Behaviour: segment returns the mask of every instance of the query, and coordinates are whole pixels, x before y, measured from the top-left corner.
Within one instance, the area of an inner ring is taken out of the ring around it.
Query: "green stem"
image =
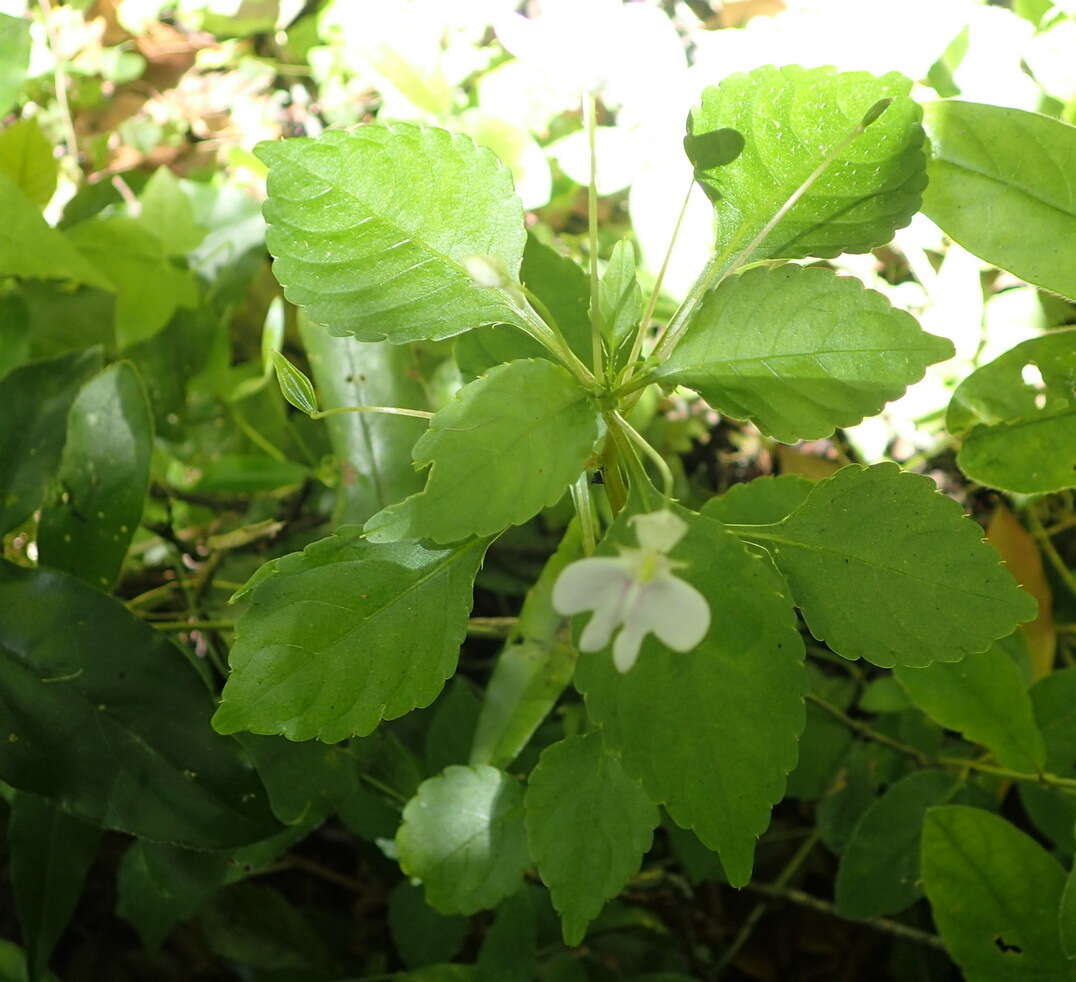
[[[591,497],[589,475],[585,469],[570,486],[571,494],[575,508],[579,518],[583,544],[584,554],[588,556],[594,552],[598,539],[598,523],[593,501]]]
[[[1038,540],[1041,550],[1053,567],[1061,580],[1072,593],[1076,596],[1076,575],[1068,567],[1065,561],[1054,547],[1049,533],[1045,530],[1037,513],[1034,506],[1027,510],[1028,523],[1033,536]]]
[[[759,902],[751,911],[735,938],[724,952],[715,968],[714,978],[718,979],[731,964],[750,937],[759,921],[764,914],[768,905],[764,902]],[[820,839],[820,833],[816,828],[804,841],[786,865],[772,887],[779,890],[785,888],[791,879],[799,870]]]
[[[600,286],[598,276],[598,243],[596,162],[596,102],[593,92],[585,92],[583,100],[583,111],[588,141],[590,168],[590,178],[588,188],[588,228],[590,295],[590,317],[594,375],[599,378],[604,374],[602,340],[602,327],[600,305]]]
[[[435,414],[431,412],[394,407],[372,406],[348,406],[316,411],[310,414],[311,419],[321,419],[326,417],[344,413],[377,413],[391,415],[405,416],[430,420]]]
[[[204,620],[157,622],[151,620],[147,622],[156,629],[166,633],[177,633],[198,630],[211,630],[234,629],[236,621],[232,620],[220,619],[218,620]]]
[[[510,636],[516,628],[520,619],[516,617],[474,617],[469,620],[467,632],[469,636],[502,639]]]
[[[661,476],[663,484],[663,492],[666,503],[672,500],[674,481],[672,473],[664,459],[649,443],[646,439],[634,429],[620,413],[614,410],[610,414],[611,418],[624,434],[632,442],[650,458],[657,468]]]

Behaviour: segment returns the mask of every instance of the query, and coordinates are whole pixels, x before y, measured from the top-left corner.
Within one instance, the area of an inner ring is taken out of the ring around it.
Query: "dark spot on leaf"
[[[1022,948],[1017,945],[1009,945],[1001,936],[997,936],[994,940],[995,945],[1000,951],[1008,953],[1010,952],[1019,954],[1022,953]]]

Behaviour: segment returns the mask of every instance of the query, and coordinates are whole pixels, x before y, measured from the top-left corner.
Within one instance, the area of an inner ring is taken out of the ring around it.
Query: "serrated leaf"
[[[10,861],[10,878],[26,948],[27,976],[31,982],[42,977],[51,953],[65,928],[82,891],[84,878],[96,855],[101,833],[99,829],[66,814],[50,801],[32,794],[18,793],[13,798],[7,833]]]
[[[784,474],[777,476],[763,476],[744,483],[735,484],[722,495],[712,498],[703,506],[701,513],[722,523],[743,524],[773,524],[781,521],[801,505],[814,486],[814,482],[797,474]]]
[[[100,369],[102,360],[101,349],[92,348],[85,351],[62,355],[56,358],[31,362],[14,369],[0,381],[0,406],[4,407],[0,422],[0,533],[7,532],[26,519],[37,506],[60,457],[65,437],[67,414],[83,382]]]
[[[442,774],[424,782],[404,810],[404,820],[395,838],[400,862],[405,874],[422,880],[428,904],[444,914],[469,914],[492,907],[518,890],[528,858],[523,816],[523,789],[517,780],[493,767],[451,765]]]
[[[424,479],[410,466],[413,445],[426,429],[425,421],[413,417],[368,413],[339,413],[326,418],[324,422],[341,471],[333,517],[338,524],[362,523],[384,507],[420,490]],[[374,405],[426,410],[429,403],[416,369],[415,356],[407,346],[394,346],[386,342],[359,342],[352,338],[335,338],[300,311],[298,325],[316,385],[327,408],[355,405]]]
[[[31,51],[31,21],[27,18],[11,16],[5,13],[0,13],[0,116],[6,115],[16,101],[29,64]]]
[[[279,352],[273,352],[272,359],[280,391],[287,402],[307,415],[312,416],[319,412],[317,398],[311,380]]]
[[[580,736],[570,737],[545,749],[529,778],[525,801],[525,817],[531,855],[561,917],[565,945],[574,946],[582,943],[588,923],[599,914],[605,902],[618,894],[630,876],[637,871],[659,821],[658,811],[638,782],[626,774],[618,761],[606,751],[599,730]]]
[[[382,719],[393,719],[432,702],[455,669],[459,648],[466,634],[474,579],[488,543],[473,539],[443,550],[408,544],[375,545],[363,540],[359,527],[347,526],[299,552],[274,561],[259,573],[249,609],[239,620],[230,659],[231,671],[212,725],[220,732],[278,733],[292,740],[320,739],[328,743],[372,732]]]
[[[203,849],[225,848],[261,839],[280,828],[270,814],[261,785],[240,758],[235,742],[215,736],[207,724],[212,701],[199,675],[166,637],[136,618],[123,605],[69,575],[47,569],[25,569],[0,563],[0,714],[5,732],[0,742],[0,778],[16,788],[56,800],[71,814],[106,827],[155,840],[180,843]]]
[[[600,281],[599,288],[599,306],[602,328],[611,351],[615,352],[626,342],[631,340],[643,312],[643,298],[636,274],[636,261],[634,247],[629,239],[621,239],[614,247]]]
[[[337,334],[393,342],[450,337],[480,325],[519,321],[506,290],[476,285],[463,263],[477,254],[497,261],[511,279],[517,278],[525,237],[522,209],[512,187],[510,173],[489,150],[479,148],[467,137],[440,129],[397,123],[365,126],[355,132],[329,131],[316,140],[304,138],[259,144],[256,155],[268,165],[267,246],[275,258],[274,272],[290,301],[308,309],[311,318]]]
[[[896,464],[884,463],[868,467],[853,464],[818,482],[801,507],[780,523],[761,527],[741,526],[737,532],[765,547],[785,577],[813,635],[847,658],[861,657],[880,667],[923,667],[935,661],[955,661],[985,648],[1035,616],[1036,602],[1016,584],[993,548],[982,541],[982,529],[964,515],[958,503],[940,494],[929,477],[902,472]]]
[[[937,663],[921,668],[896,667],[894,674],[913,702],[943,727],[960,732],[967,740],[981,744],[992,751],[1001,765],[1018,771],[1036,773],[1043,768],[1045,761],[1045,746],[1034,719],[1032,705],[1024,678],[1004,642],[997,642],[985,652],[969,654],[959,663]]]
[[[197,248],[207,234],[207,230],[200,227],[195,223],[193,207],[177,179],[168,167],[161,166],[150,178],[139,197],[140,209],[139,219],[145,227],[159,238],[164,254],[170,256],[183,256]]]
[[[933,770],[923,770],[911,774],[894,784],[861,815],[841,856],[835,884],[835,899],[838,912],[843,917],[862,919],[897,913],[914,903],[921,895],[918,883],[920,872],[920,841],[923,821],[928,808],[946,803],[958,788],[958,781],[953,775]]]
[[[68,571],[104,591],[110,591],[121,571],[129,544],[140,522],[149,482],[150,459],[153,447],[153,424],[151,411],[138,374],[128,361],[111,365],[84,385],[68,413],[67,435],[56,476],[42,508],[37,537],[40,563]]]
[[[693,159],[697,179],[715,204],[717,252],[730,259],[748,245],[823,160],[843,145],[881,97],[894,100],[881,117],[836,155],[835,161],[777,224],[753,254],[754,258],[832,257],[843,252],[865,252],[890,240],[895,230],[906,225],[917,210],[926,181],[921,110],[909,97],[911,81],[894,72],[877,78],[862,72],[838,73],[831,68],[765,67],[743,74],[735,74],[703,92],[701,104],[692,111],[691,129],[696,147],[712,132],[731,128],[744,136],[743,152],[727,163],[724,155],[710,168],[705,153]]]
[[[575,684],[585,696],[589,716],[602,726],[607,745],[620,754],[624,770],[641,781],[652,801],[664,803],[676,823],[693,829],[706,846],[718,852],[731,884],[741,885],[750,879],[755,841],[768,825],[771,806],[783,797],[787,776],[796,764],[798,738],[804,727],[803,697],[807,689],[802,643],[789,602],[781,596],[782,585],[772,569],[712,520],[681,509],[675,511],[690,527],[686,537],[672,550],[671,558],[689,564],[677,573],[703,593],[712,609],[710,631],[695,650],[673,653],[648,636],[636,663],[625,675],[615,669],[609,650],[579,657]],[[636,545],[623,513],[597,551],[611,553],[615,544]]]
[[[922,877],[935,922],[950,954],[960,966],[968,982],[996,982],[1020,979],[1062,980],[1076,978],[1076,966],[1067,960],[1061,948],[1057,915],[1065,878],[1061,865],[1034,841],[1002,818],[981,810],[962,806],[948,806],[929,809],[922,831]]]
[[[586,273],[575,261],[541,242],[532,235],[527,236],[520,272],[523,283],[549,311],[573,351],[587,364],[592,356],[589,316],[589,283]],[[459,337],[455,345],[455,356],[461,372],[467,380],[480,376],[498,364],[524,358],[551,358],[549,351],[528,335],[510,324],[479,327]]]
[[[486,375],[463,387],[451,402],[435,414],[426,433],[416,443],[413,454],[416,466],[433,465],[424,491],[373,516],[364,527],[372,543],[427,538],[439,543],[454,542],[472,534],[487,535],[526,521],[543,508],[555,504],[586,463],[598,434],[598,417],[588,395],[565,369],[546,360],[515,361],[492,369]]]
[[[48,203],[55,191],[59,165],[52,152],[52,145],[44,135],[36,118],[28,118],[15,123],[0,132],[0,173],[5,175],[16,184],[29,199],[42,208]]]
[[[1044,493],[1076,486],[1076,328],[1052,332],[1023,342],[967,377],[955,391],[947,412],[946,427],[954,434],[967,432],[956,462],[968,476],[987,485],[1018,493]]]
[[[191,273],[174,265],[164,253],[161,240],[137,220],[123,215],[104,218],[94,218],[76,225],[67,232],[67,238],[113,285],[116,292],[115,311],[115,333],[117,346],[122,349],[156,335],[168,322],[178,307],[194,307],[197,303],[197,289]]]
[[[827,269],[789,264],[775,269],[760,267],[729,278],[707,296],[690,321],[686,334],[655,374],[663,383],[689,385],[720,411],[735,418],[750,420],[766,433],[785,443],[828,436],[839,426],[849,426],[878,413],[886,403],[901,396],[908,385],[922,378],[927,365],[952,357],[953,347],[949,341],[923,332],[912,316],[891,306],[881,294],[865,289],[856,278],[837,276]]]
[[[53,279],[68,280],[109,291],[115,290],[111,278],[86,259],[65,235],[50,227],[42,216],[40,209],[6,174],[0,173],[0,213],[5,217],[0,226],[0,275],[32,279]]]
[[[934,150],[929,166],[930,183],[923,197],[923,209],[948,235],[978,257],[1008,270],[1028,281],[1076,299],[1076,189],[1070,180],[1071,162],[1076,156],[1076,127],[1040,114],[1017,109],[953,100],[927,104],[924,119]]]

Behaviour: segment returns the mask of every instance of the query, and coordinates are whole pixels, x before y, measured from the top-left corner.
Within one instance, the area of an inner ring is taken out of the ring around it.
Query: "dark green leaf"
[[[8,531],[26,519],[38,505],[60,457],[64,441],[68,411],[84,381],[101,368],[101,350],[94,349],[29,363],[15,369],[0,381],[0,406],[4,407],[0,421],[0,533]]]
[[[533,982],[538,967],[537,944],[539,927],[536,906],[544,897],[539,896],[539,888],[524,884],[523,888],[501,904],[491,927],[484,938],[477,961],[477,982]]]
[[[1072,980],[1076,967],[1066,959],[1060,944],[1058,910],[1066,875],[1058,863],[1035,842],[1004,819],[978,809],[961,806],[947,806],[928,810],[922,832],[922,878],[938,929],[950,954],[962,969],[967,982],[993,982],[1003,980]]]
[[[953,795],[959,784],[953,776],[939,771],[923,770],[911,774],[894,784],[862,814],[842,854],[835,884],[835,898],[838,911],[842,917],[867,918],[897,913],[914,903],[919,897],[920,841],[923,821],[928,808],[946,803]]]
[[[706,89],[692,117],[693,147],[714,132],[731,129],[743,135],[744,150],[729,163],[722,154],[714,167],[696,166],[696,177],[715,205],[718,254],[731,259],[747,246],[828,155],[836,152],[835,161],[768,234],[753,258],[829,257],[844,252],[865,252],[888,241],[916,213],[926,181],[921,110],[909,97],[911,81],[894,72],[878,78],[861,72],[837,73],[832,68],[768,67],[726,77],[718,86]],[[847,143],[872,110],[884,97],[894,100],[876,122]]]
[[[421,419],[386,414],[344,413],[330,416],[324,422],[341,468],[334,517],[339,524],[363,523],[377,511],[420,490],[424,481],[411,465],[411,448],[427,427]],[[299,327],[313,375],[327,409],[353,405],[377,405],[423,410],[428,408],[414,356],[407,346],[394,346],[386,342],[360,342],[350,338],[335,338],[300,312]]]
[[[594,731],[582,736],[568,738],[546,749],[529,779],[525,800],[525,816],[531,855],[562,919],[564,942],[572,947],[582,942],[589,922],[600,913],[605,901],[617,895],[631,875],[637,872],[659,820],[658,811],[637,781],[627,775],[618,761],[605,750],[600,732]]]
[[[28,976],[31,982],[41,977],[53,948],[64,930],[80,896],[85,876],[96,855],[100,836],[100,829],[66,815],[52,802],[32,794],[18,793],[14,798],[8,825],[8,844],[10,852],[10,877],[27,952]]]
[[[707,501],[701,513],[724,524],[773,524],[781,521],[801,505],[814,486],[814,482],[795,474],[785,474],[778,476],[759,477],[747,482],[733,485],[726,493]]]
[[[468,932],[469,924],[467,918],[440,914],[425,902],[422,889],[403,879],[392,891],[389,898],[387,918],[393,941],[404,963],[410,968],[448,961],[458,953]]]
[[[974,254],[1033,283],[1076,299],[1076,189],[1070,180],[1071,162],[1076,154],[1076,127],[1042,115],[1012,108],[949,100],[929,104],[925,109],[925,123],[935,150],[929,166],[930,183],[923,197],[923,211],[951,237]]]
[[[136,370],[128,361],[111,365],[84,385],[69,411],[66,440],[54,482],[42,508],[38,532],[40,563],[62,569],[108,592],[119,576],[129,545],[142,516],[144,499],[148,490],[153,439],[153,424],[150,407]]]
[[[451,765],[441,775],[424,782],[404,810],[404,820],[395,838],[402,870],[423,882],[429,904],[443,913],[468,914],[493,907],[519,888],[528,858],[523,816],[523,792],[519,781],[492,767]]]
[[[655,375],[664,383],[685,385],[698,391],[714,408],[733,417],[752,421],[764,432],[786,443],[829,436],[837,426],[850,426],[878,413],[887,402],[902,396],[907,386],[923,377],[926,366],[953,356],[951,342],[922,332],[912,315],[891,306],[881,294],[866,289],[854,278],[837,276],[827,269],[789,264],[775,269],[760,267],[727,279],[707,297],[691,319],[686,334]]]
[[[607,745],[620,753],[624,769],[642,782],[652,800],[663,803],[678,824],[693,829],[705,845],[718,852],[731,884],[741,885],[750,879],[755,841],[768,825],[771,806],[783,797],[787,775],[795,766],[797,741],[804,725],[803,697],[807,688],[802,645],[791,606],[775,573],[714,521],[680,509],[676,513],[689,524],[688,534],[670,556],[688,565],[678,574],[704,593],[712,612],[710,631],[698,647],[687,653],[672,653],[651,637],[644,643],[636,665],[624,675],[616,670],[609,651],[581,656],[576,668],[576,685],[585,695],[589,715],[602,726]],[[624,518],[618,520],[598,552],[612,552],[614,542],[635,545]]]
[[[1001,765],[1019,771],[1036,773],[1043,768],[1045,761],[1044,743],[1034,719],[1032,705],[1020,669],[1001,641],[984,652],[969,654],[960,662],[952,663],[937,662],[924,668],[896,668],[895,676],[914,703],[938,723],[991,750]]]
[[[458,676],[451,681],[434,707],[424,741],[424,759],[428,773],[438,773],[450,764],[464,764],[469,762],[470,751],[480,710],[480,698],[474,685],[465,678]]]
[[[455,542],[469,535],[487,535],[526,521],[543,508],[555,504],[584,467],[598,434],[598,417],[587,394],[566,370],[546,360],[523,360],[496,367],[481,378],[463,387],[452,401],[434,416],[427,431],[413,447],[416,466],[433,465],[424,491],[373,516],[364,527],[372,543],[427,538],[439,543]]]
[[[930,478],[902,472],[896,464],[885,463],[868,467],[852,465],[817,483],[801,507],[780,523],[756,528],[744,525],[737,530],[748,539],[764,545],[785,577],[813,635],[847,658],[863,657],[875,665],[921,667],[936,661],[958,661],[967,654],[985,650],[996,639],[1010,634],[1018,623],[1035,617],[1036,601],[1019,588],[993,548],[982,541],[982,529],[965,516],[957,503],[939,493]]]
[[[854,738],[853,732],[842,722],[816,704],[808,702],[806,708],[806,724],[799,741],[799,759],[788,779],[787,796],[809,801],[822,798],[833,785],[835,775],[845,758]],[[842,710],[848,709],[855,694],[855,683],[848,677],[826,675],[808,664],[808,673],[813,694]]]
[[[214,735],[208,724],[212,701],[197,674],[170,640],[135,618],[121,604],[76,579],[58,571],[22,569],[0,564],[0,714],[6,734],[0,741],[0,778],[17,788],[56,800],[66,811],[99,825],[156,840],[207,848],[224,848],[264,838],[278,828],[270,814],[259,782],[240,760],[235,743]]]
[[[312,319],[341,335],[351,334],[362,340],[402,341],[451,337],[482,324],[518,321],[507,290],[478,285],[463,266],[473,256],[491,257],[513,281],[519,270],[525,235],[522,210],[507,169],[491,153],[460,134],[403,123],[366,126],[353,133],[331,130],[316,140],[303,138],[260,144],[256,153],[269,166],[268,197],[264,210],[269,229],[266,242],[275,259],[274,272],[292,303],[308,308]]]
[[[280,733],[292,740],[318,738],[329,743],[372,732],[382,719],[392,719],[432,702],[455,669],[459,647],[466,633],[474,579],[487,543],[472,539],[450,548],[434,549],[408,544],[374,545],[364,540],[358,527],[347,526],[303,551],[271,562],[259,572],[250,608],[239,621],[230,659],[232,669],[213,723],[220,732]]]

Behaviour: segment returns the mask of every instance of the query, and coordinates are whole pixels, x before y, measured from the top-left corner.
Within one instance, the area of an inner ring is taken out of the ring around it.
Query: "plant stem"
[[[588,556],[594,552],[598,539],[598,523],[590,490],[589,474],[584,469],[570,487],[573,503],[579,518],[583,544],[584,554]]]
[[[840,917],[834,904],[798,889],[772,884],[750,882],[743,889],[774,899],[785,900],[830,916]],[[873,929],[924,945],[944,950],[943,942],[938,936],[909,926],[887,918],[872,918],[856,922]]]
[[[347,407],[340,407],[317,411],[311,414],[310,418],[317,419],[339,414],[352,412],[365,413],[377,413],[391,415],[405,416],[430,420],[435,414],[431,412],[394,407],[372,406],[349,406]]]
[[[596,160],[596,102],[594,94],[588,91],[583,96],[583,112],[588,141],[590,169],[590,178],[588,188],[588,236],[590,292],[590,317],[594,375],[599,378],[604,374],[602,346],[602,326],[600,306],[600,287],[598,275],[598,246]]]
[[[1072,593],[1076,596],[1076,575],[1068,567],[1065,561],[1057,551],[1052,542],[1050,535],[1044,528],[1034,506],[1026,510],[1031,533],[1038,540],[1041,550],[1054,568],[1060,579]]]
[[[760,902],[752,910],[734,939],[722,955],[715,969],[714,978],[720,978],[750,937],[755,927],[767,909],[766,902]],[[782,871],[773,885],[774,889],[783,889],[800,868],[821,837],[816,828],[804,841]]]
[[[474,617],[469,620],[467,634],[473,637],[505,638],[510,636],[518,624],[518,617]]]
[[[234,629],[236,621],[232,620],[221,619],[217,620],[173,621],[162,622],[146,621],[156,629],[166,633],[178,633],[197,630],[211,630]]]
[[[50,0],[40,0],[40,5],[44,15],[44,26],[49,48],[55,60],[54,77],[56,98],[61,110],[61,115],[64,126],[65,145],[68,153],[74,160],[76,167],[80,167],[80,154],[76,132],[67,96],[67,84],[66,65],[55,36],[52,23],[53,11]]]
[[[624,434],[652,460],[661,475],[663,486],[663,491],[666,502],[672,500],[674,481],[671,471],[664,459],[649,443],[646,439],[634,429],[620,413],[614,410],[610,414],[611,418]]]
[[[867,723],[849,716],[838,707],[830,703],[826,700],[812,693],[808,693],[805,697],[807,701],[816,705],[851,729],[868,739],[891,748],[896,751],[912,758],[921,766],[928,766],[930,761],[926,754],[913,747],[876,730]]]

